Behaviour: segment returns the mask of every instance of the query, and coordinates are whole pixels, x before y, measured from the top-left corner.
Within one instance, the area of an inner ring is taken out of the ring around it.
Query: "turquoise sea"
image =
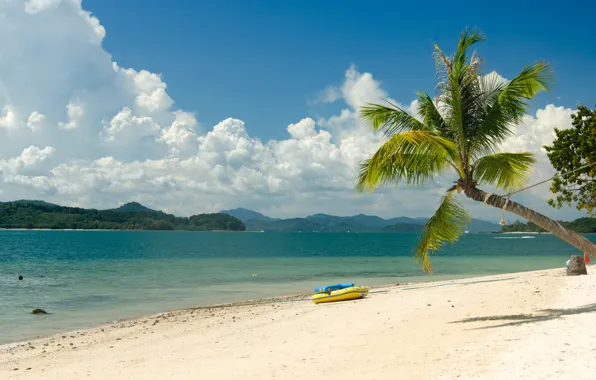
[[[0,231],[0,344],[58,332],[79,329],[116,320],[180,308],[308,292],[315,286],[341,282],[352,282],[371,286],[563,267],[569,255],[576,252],[574,248],[549,235],[541,235],[524,238],[520,236],[489,234],[468,234],[433,260],[434,275],[423,275],[411,255],[417,240],[417,234],[347,233],[240,233],[85,231]],[[42,308],[53,314],[43,316],[30,315],[33,308]]]

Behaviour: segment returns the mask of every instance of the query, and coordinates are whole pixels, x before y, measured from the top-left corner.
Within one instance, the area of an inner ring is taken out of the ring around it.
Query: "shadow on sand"
[[[596,303],[577,308],[563,309],[546,309],[540,310],[535,314],[502,315],[482,317],[469,318],[449,323],[462,323],[485,322],[506,322],[493,325],[485,326],[474,328],[477,329],[488,329],[501,327],[516,326],[532,323],[543,322],[558,319],[564,316],[596,312]]]

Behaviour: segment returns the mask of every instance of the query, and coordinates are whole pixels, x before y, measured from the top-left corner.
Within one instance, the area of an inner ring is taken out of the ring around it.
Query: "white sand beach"
[[[386,293],[373,293],[364,300],[315,305],[308,301],[178,311],[83,331],[45,338],[0,351],[0,379],[258,379],[544,379],[593,379],[596,375],[596,332],[593,328],[596,306],[596,275],[566,277],[563,269],[386,288]]]

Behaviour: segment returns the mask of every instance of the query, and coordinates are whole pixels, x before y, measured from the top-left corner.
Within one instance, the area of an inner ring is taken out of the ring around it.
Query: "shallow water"
[[[549,235],[537,235],[532,237],[495,235],[465,235],[459,243],[448,248],[445,253],[433,259],[434,275],[423,275],[411,255],[416,243],[417,234],[225,233],[93,231],[0,231],[0,343],[24,339],[172,309],[290,294],[309,292],[314,286],[342,282],[354,282],[364,285],[375,285],[434,280],[563,267],[570,254],[576,253],[574,248]],[[30,315],[33,308],[43,308],[52,314],[44,316]],[[25,276],[23,281],[18,280],[19,275]]]

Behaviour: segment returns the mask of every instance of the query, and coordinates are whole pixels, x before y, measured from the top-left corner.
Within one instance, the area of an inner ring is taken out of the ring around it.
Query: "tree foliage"
[[[558,221],[562,226],[571,230],[578,233],[596,233],[596,218],[582,217],[584,218],[579,218],[573,221]],[[511,224],[502,227],[503,232],[546,232],[544,229],[530,222],[524,223],[520,221],[517,221]]]
[[[551,146],[545,146],[550,162],[559,174],[553,179],[550,190],[556,196],[547,202],[552,206],[560,209],[563,205],[570,206],[575,203],[578,210],[586,210],[590,216],[596,215],[596,110],[591,110],[584,106],[579,106],[577,110],[572,116],[573,128],[561,130],[555,129],[556,137]],[[582,166],[593,165],[582,169]]]
[[[439,250],[444,243],[452,243],[458,240],[463,233],[465,228],[471,219],[471,216],[454,197],[453,190],[444,197],[440,206],[436,212],[425,225],[424,230],[416,251],[416,257],[420,262],[423,270],[430,271],[431,269],[429,254]]]
[[[179,217],[159,211],[152,210],[136,203],[129,203],[117,209],[106,210],[86,209],[75,207],[66,207],[38,201],[17,201],[0,203],[0,228],[55,229],[96,229],[119,230],[186,230],[203,231],[220,230],[245,231],[245,226],[241,221],[227,214],[201,214],[188,217]]]

